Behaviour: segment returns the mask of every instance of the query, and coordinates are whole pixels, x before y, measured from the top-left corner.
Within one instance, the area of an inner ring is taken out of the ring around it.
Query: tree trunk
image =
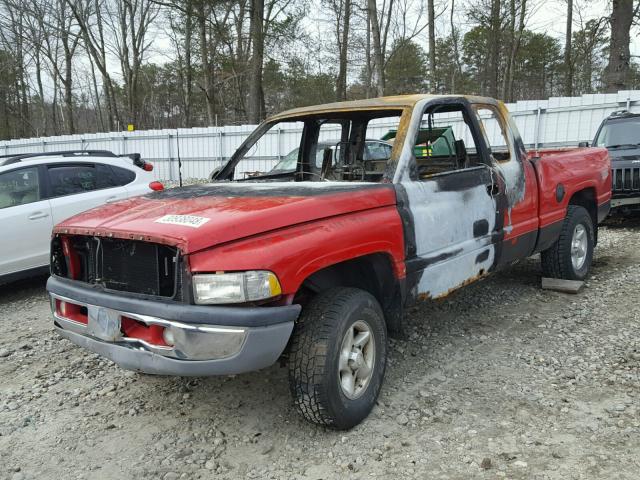
[[[428,43],[429,53],[430,85],[430,89],[431,93],[436,93],[437,88],[436,69],[436,54],[435,31],[435,13],[434,0],[428,0],[428,35],[429,39]]]
[[[523,33],[525,28],[526,10],[527,5],[526,0],[521,0],[517,32],[514,36],[507,69],[505,85],[506,85],[505,91],[502,99],[507,102],[512,102],[515,98],[513,90],[515,63],[520,46]]]
[[[376,0],[367,0],[373,39],[374,61],[374,80],[373,82],[375,86],[377,96],[383,96],[384,94],[385,83],[384,78],[384,53],[382,49],[381,38],[380,25],[377,12]]]
[[[191,57],[193,26],[193,19],[192,2],[188,0],[185,22],[185,45],[184,86],[183,90],[184,100],[184,127],[191,127],[191,109],[192,95],[193,67]]]
[[[491,33],[489,39],[490,43],[489,47],[490,51],[489,62],[489,78],[488,84],[489,96],[494,97],[498,97],[498,79],[499,65],[500,39],[500,12],[501,8],[500,0],[492,0],[491,4],[490,25],[490,29]]]
[[[371,47],[371,18],[370,11],[367,7],[367,20],[366,43],[366,63],[365,67],[366,77],[365,81],[366,83],[366,98],[372,98],[372,70]]]
[[[250,36],[253,48],[250,65],[249,91],[248,108],[248,123],[257,124],[264,118],[264,102],[262,82],[263,72],[264,46],[264,0],[251,0],[251,9]]]
[[[351,0],[344,0],[344,9],[342,26],[341,39],[339,42],[339,70],[336,83],[336,100],[341,101],[346,100],[347,80],[348,43],[349,39],[350,19],[352,6],[351,5]]]
[[[207,119],[210,126],[215,125],[215,110],[214,87],[214,74],[209,51],[209,42],[207,34],[207,21],[208,13],[205,9],[205,0],[198,1],[198,22],[200,46],[201,60],[203,72],[205,101],[207,110]]]
[[[605,77],[606,91],[612,93],[621,90],[627,89],[629,85],[630,69],[630,29],[633,19],[633,0],[612,0],[613,5],[612,14],[610,19],[611,33],[609,55],[609,60],[605,72]]]
[[[564,56],[565,77],[564,80],[564,95],[568,97],[572,96],[573,92],[573,74],[572,51],[572,26],[573,4],[573,0],[567,0],[567,11],[566,34]]]

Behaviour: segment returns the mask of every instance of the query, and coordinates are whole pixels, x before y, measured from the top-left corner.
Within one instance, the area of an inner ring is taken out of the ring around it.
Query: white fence
[[[182,178],[206,178],[214,168],[223,164],[256,126],[237,126],[102,133],[12,140],[0,142],[0,155],[78,149],[104,149],[119,154],[140,153],[143,158],[154,163],[156,177],[161,180],[176,180],[178,176],[178,157],[182,161]],[[609,94],[584,95],[580,97],[553,97],[547,100],[522,101],[507,105],[528,147],[575,145],[581,141],[591,141],[601,120],[614,111],[624,109],[640,113],[640,89]],[[292,124],[290,128],[272,129],[253,152],[241,171],[267,171],[281,158],[298,145],[301,125]],[[382,118],[369,128],[368,133],[370,137],[378,138],[395,126]],[[326,133],[327,137],[336,138],[340,134],[331,131]]]

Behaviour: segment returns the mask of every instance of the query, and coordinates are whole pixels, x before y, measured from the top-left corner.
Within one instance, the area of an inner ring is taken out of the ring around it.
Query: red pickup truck
[[[588,273],[597,239],[597,225],[608,213],[611,193],[610,162],[606,149],[572,149],[526,152],[517,128],[502,103],[482,97],[411,95],[332,104],[291,110],[268,119],[246,139],[210,184],[166,190],[104,206],[74,217],[55,227],[52,243],[51,276],[47,284],[58,334],[129,369],[158,374],[199,376],[238,373],[267,367],[282,356],[288,363],[291,393],[301,414],[311,421],[338,429],[351,428],[369,415],[381,388],[387,359],[387,336],[401,332],[404,306],[417,299],[436,299],[518,260],[540,251],[544,276],[582,280]],[[286,139],[285,151],[298,146],[296,170],[243,179],[246,160],[259,158]],[[370,151],[365,140],[393,130],[392,148]],[[327,148],[326,138],[340,139]]]

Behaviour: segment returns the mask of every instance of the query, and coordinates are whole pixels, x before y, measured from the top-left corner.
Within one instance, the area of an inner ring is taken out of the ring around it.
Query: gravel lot
[[[640,219],[624,223],[612,222],[602,230],[592,276],[581,294],[569,295],[541,290],[538,258],[530,259],[437,303],[422,304],[408,312],[407,340],[392,341],[390,362],[379,403],[368,420],[350,432],[333,432],[305,423],[292,408],[285,370],[277,365],[257,373],[228,377],[191,379],[147,376],[126,371],[59,338],[53,333],[43,278],[2,288],[0,292],[0,315],[3,331],[0,346],[0,479],[54,478],[161,478],[283,478],[287,479],[388,478],[638,479],[640,470],[640,304],[639,299]]]

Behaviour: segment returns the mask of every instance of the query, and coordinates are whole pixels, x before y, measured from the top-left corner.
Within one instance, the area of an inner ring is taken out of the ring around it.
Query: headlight
[[[211,274],[197,274],[193,276],[193,287],[195,302],[199,304],[219,304],[240,303],[268,299],[281,294],[281,288],[276,275],[268,271],[248,271],[244,272]]]

